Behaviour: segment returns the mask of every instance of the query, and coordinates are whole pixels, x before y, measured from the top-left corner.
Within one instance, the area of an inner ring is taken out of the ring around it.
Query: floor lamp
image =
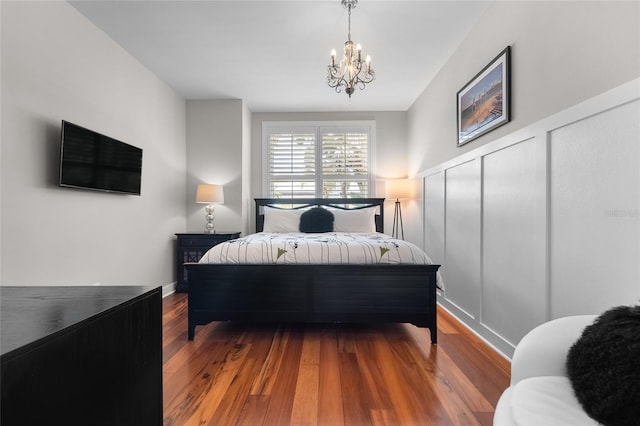
[[[409,179],[394,179],[386,182],[386,197],[390,199],[395,199],[395,207],[392,231],[392,236],[395,238],[400,238],[404,240],[404,234],[402,216],[401,204],[400,200],[410,198],[411,196],[411,187]]]

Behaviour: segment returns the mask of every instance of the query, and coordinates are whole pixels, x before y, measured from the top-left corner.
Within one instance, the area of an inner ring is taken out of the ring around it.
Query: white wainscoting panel
[[[640,101],[635,101],[586,118],[550,132],[550,157],[551,161],[550,188],[550,237],[550,296],[552,317],[599,312],[616,305],[638,303],[638,284],[640,280],[640,210]]]
[[[478,318],[480,311],[480,301],[477,296],[480,290],[480,196],[480,162],[475,160],[457,165],[446,170],[445,211],[445,221],[446,225],[445,244],[446,249],[444,273],[446,286],[445,293],[445,298],[472,319]]]
[[[538,182],[539,168],[544,168],[544,163],[537,160],[537,143],[544,143],[532,138],[483,156],[483,184],[482,293],[482,324],[492,330],[499,331],[502,338],[514,346],[525,333],[543,321],[545,317],[546,288],[544,274],[540,274],[540,264],[531,257],[538,249],[538,236],[545,233],[544,223],[537,222],[538,211],[541,207],[539,194],[544,191],[544,183]]]
[[[444,172],[440,172],[424,178],[424,203],[425,221],[424,225],[425,243],[425,251],[429,254],[430,258],[434,263],[440,264],[444,271],[445,265],[445,197]]]
[[[442,264],[445,291],[439,294],[438,302],[506,356],[511,356],[515,346],[528,331],[543,322],[563,316],[589,313],[598,314],[613,306],[640,304],[640,78],[588,100],[423,172],[424,194],[423,208],[425,249],[435,262]]]

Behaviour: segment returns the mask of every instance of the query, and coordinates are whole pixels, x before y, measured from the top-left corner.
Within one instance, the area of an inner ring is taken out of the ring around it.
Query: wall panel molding
[[[639,209],[640,187],[640,139],[640,101],[634,101],[555,129],[549,133],[551,170],[550,179],[550,313],[552,318],[584,312],[598,311],[603,307],[638,302],[638,290],[628,284],[640,282],[637,266],[639,261],[640,229]]]
[[[420,173],[424,186],[423,214],[425,250],[436,262],[441,263],[445,289],[439,296],[439,303],[497,349],[510,357],[516,344],[526,332],[541,323],[560,316],[600,312],[616,304],[637,303],[640,296],[639,240],[640,171],[640,78],[616,88]],[[601,248],[609,251],[603,255],[607,262],[598,263],[598,252]],[[589,244],[589,232],[594,235],[594,245]],[[607,286],[607,276],[616,282]]]
[[[447,231],[445,235],[445,258],[443,270],[447,284],[444,294],[444,299],[466,315],[469,319],[478,320],[481,308],[480,301],[474,296],[481,291],[481,249],[481,223],[480,219],[481,205],[481,188],[477,177],[480,173],[481,162],[476,159],[453,166],[445,171],[445,227]]]

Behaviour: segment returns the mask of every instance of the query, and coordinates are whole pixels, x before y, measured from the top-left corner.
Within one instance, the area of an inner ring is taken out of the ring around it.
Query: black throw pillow
[[[620,306],[607,311],[597,318],[592,325],[586,327],[581,336],[570,349],[566,362],[568,376],[578,400],[587,414],[594,419],[606,426],[636,426],[640,424],[640,306]]]
[[[303,213],[300,218],[299,228],[300,232],[312,233],[332,232],[334,227],[334,215],[329,210],[319,207],[314,207]]]

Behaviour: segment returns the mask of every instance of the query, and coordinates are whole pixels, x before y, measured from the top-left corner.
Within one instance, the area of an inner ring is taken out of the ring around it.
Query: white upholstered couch
[[[517,345],[512,361],[510,387],[505,390],[498,402],[494,417],[494,426],[529,426],[578,425],[582,426],[599,425],[596,421],[590,418],[582,409],[576,398],[566,375],[565,362],[569,348],[580,336],[585,327],[593,322],[597,315],[582,315],[561,318],[547,322],[530,331]]]

